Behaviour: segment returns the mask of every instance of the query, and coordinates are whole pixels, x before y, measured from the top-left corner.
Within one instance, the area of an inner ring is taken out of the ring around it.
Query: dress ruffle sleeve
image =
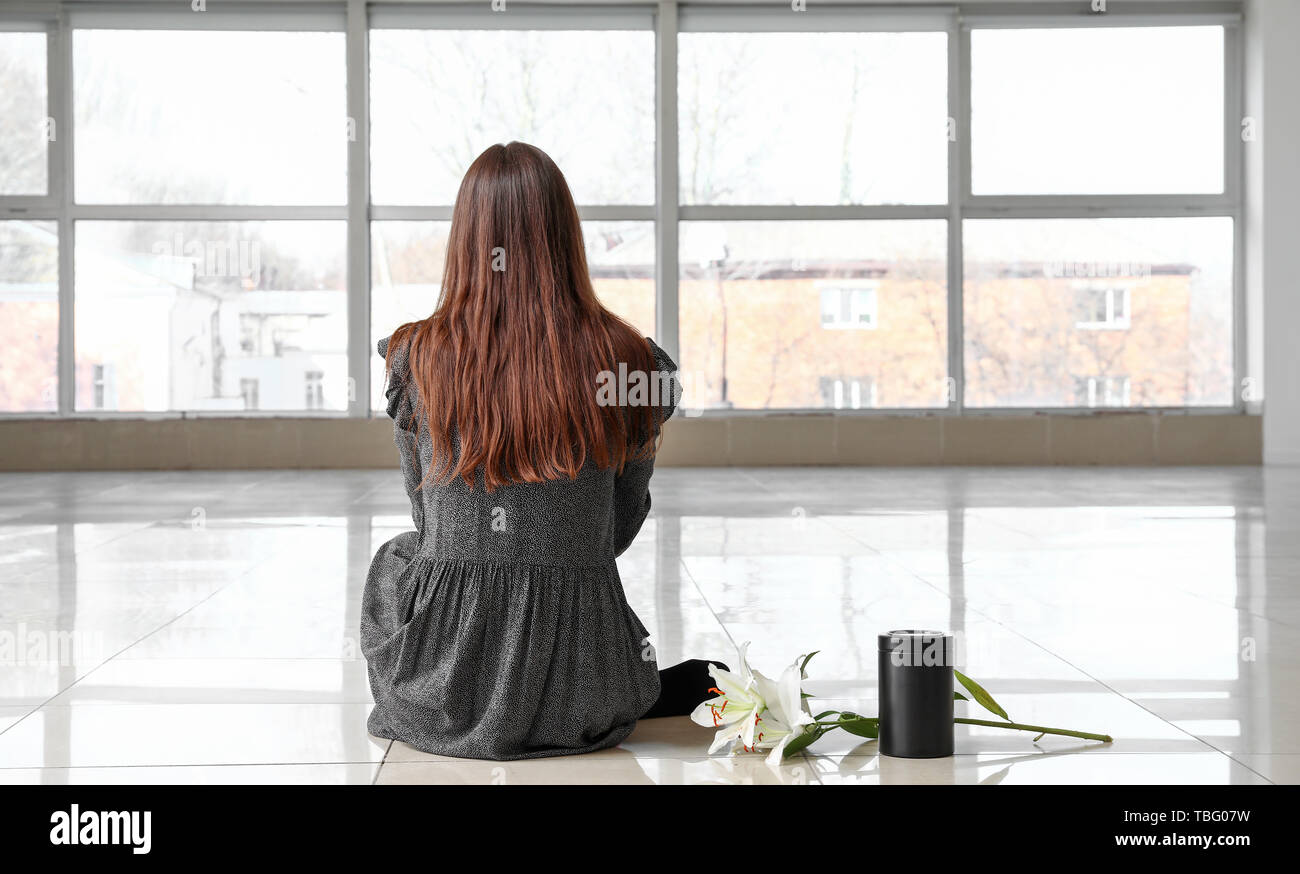
[[[397,428],[404,431],[414,431],[414,405],[411,393],[408,389],[410,381],[410,373],[406,345],[391,350],[391,361],[389,338],[382,338],[377,345],[378,353],[387,361],[385,390],[386,404],[386,412],[394,421]]]
[[[401,455],[403,476],[407,493],[411,500],[413,522],[419,530],[423,528],[424,508],[418,494],[424,473],[419,441],[420,427],[417,419],[414,399],[418,390],[411,378],[406,347],[390,348],[389,338],[382,338],[377,345],[378,353],[388,362],[385,387],[386,411],[394,423],[394,441]]]
[[[642,527],[651,507],[649,484],[654,468],[655,458],[651,456],[647,458],[629,460],[614,481],[614,546],[616,555],[622,554],[631,544]],[[674,414],[682,392],[676,364],[662,348],[647,338],[654,358],[656,373],[651,376],[659,381],[659,404],[655,412],[655,433],[652,439],[657,439],[663,423]]]

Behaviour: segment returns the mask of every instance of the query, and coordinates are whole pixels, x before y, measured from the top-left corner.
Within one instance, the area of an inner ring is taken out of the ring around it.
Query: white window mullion
[[[66,15],[61,13],[47,44],[48,58],[48,110],[54,125],[54,140],[49,144],[50,158],[49,193],[56,198],[58,210],[58,346],[57,350],[58,414],[64,416],[75,413],[75,228],[72,216],[72,206],[75,200],[74,184],[72,87],[73,77],[72,32]]]
[[[949,137],[948,160],[948,194],[949,204],[947,252],[947,384],[950,388],[944,394],[948,412],[960,413],[965,405],[964,360],[964,315],[963,221],[965,205],[970,196],[970,105],[969,30],[961,27],[955,16],[948,30],[948,99],[949,123],[954,125],[954,136]],[[873,408],[875,386],[873,382]]]
[[[796,221],[902,219],[944,219],[951,213],[947,204],[832,204],[810,205],[760,204],[684,204],[679,207],[680,218],[684,221]]]
[[[1243,218],[1243,195],[1245,184],[1243,128],[1245,105],[1244,29],[1239,22],[1224,27],[1225,96],[1224,149],[1225,176],[1224,187],[1225,194],[1233,205],[1232,216],[1234,220],[1233,249],[1233,369],[1233,408],[1240,413],[1248,410],[1243,383],[1249,372],[1250,351],[1248,344],[1246,273],[1246,239]],[[1249,404],[1258,413],[1258,399]]]
[[[354,134],[348,145],[347,222],[347,367],[349,387],[347,410],[350,417],[365,417],[371,415],[370,390],[370,365],[372,352],[370,341],[370,234],[368,208],[369,204],[369,35],[365,0],[347,0],[346,60],[348,130]]]
[[[223,221],[236,222],[326,220],[341,221],[349,216],[347,205],[182,204],[69,204],[70,214],[74,220],[171,221]]]
[[[656,341],[681,367],[678,314],[679,267],[678,262],[678,198],[678,6],[676,0],[660,0],[656,17],[655,133],[656,141],[656,220],[655,224],[656,254]]]

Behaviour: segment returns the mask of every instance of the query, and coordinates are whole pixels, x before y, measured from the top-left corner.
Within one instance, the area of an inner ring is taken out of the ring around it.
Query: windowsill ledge
[[[676,417],[666,424],[659,462],[663,466],[921,465],[1197,465],[1260,464],[1262,457],[1262,418],[1257,415],[1187,415],[1186,411],[1162,412],[1047,413],[1043,412],[955,415],[925,413],[851,415],[830,412]],[[300,417],[269,416],[244,418],[15,418],[0,420],[0,471],[297,468],[388,468],[398,463],[388,418]]]

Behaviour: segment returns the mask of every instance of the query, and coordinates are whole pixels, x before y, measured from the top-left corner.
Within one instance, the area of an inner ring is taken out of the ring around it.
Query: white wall
[[[1264,386],[1263,423],[1264,460],[1266,464],[1300,464],[1300,49],[1300,2],[1296,0],[1249,0],[1246,9],[1246,115],[1254,120],[1258,139],[1245,143],[1246,178],[1247,318],[1250,375],[1262,374]]]

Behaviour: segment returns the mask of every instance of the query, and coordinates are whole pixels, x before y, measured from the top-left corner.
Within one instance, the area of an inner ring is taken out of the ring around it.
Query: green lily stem
[[[1109,743],[1114,741],[1112,736],[1079,731],[1009,722],[956,717],[953,723],[976,725],[1015,730],[1030,731],[1040,734],[1049,734],[1072,737]],[[833,729],[841,726],[840,720],[818,720],[810,725],[820,728]],[[875,719],[868,717],[858,717],[864,719]]]
[[[1061,735],[1109,743],[1114,741],[1112,736],[1071,730],[1007,722],[958,717],[954,719],[954,723],[966,724],[1035,732],[1041,734]]]

